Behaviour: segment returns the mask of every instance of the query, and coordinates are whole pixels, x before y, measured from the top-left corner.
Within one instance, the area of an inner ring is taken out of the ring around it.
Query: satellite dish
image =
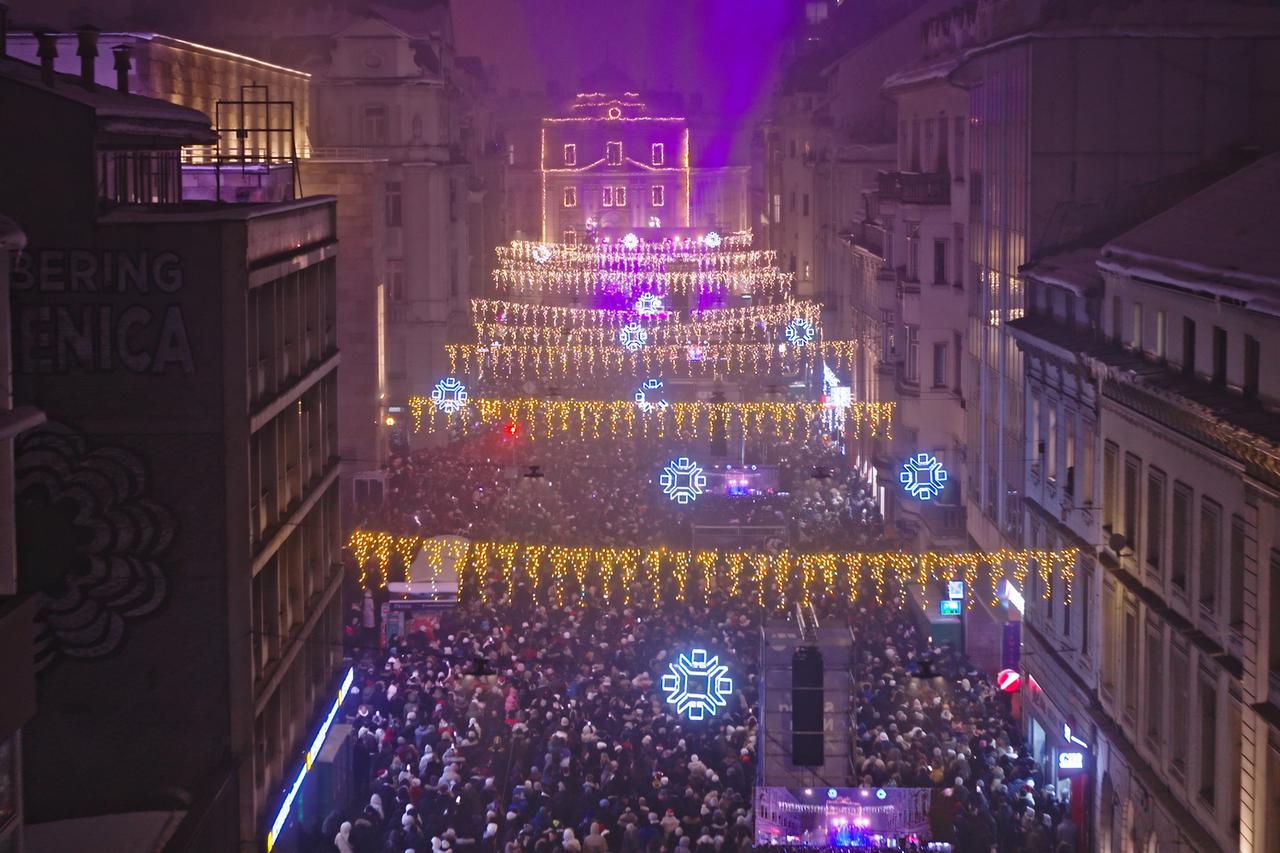
[[[1113,553],[1120,554],[1128,545],[1128,539],[1122,534],[1114,533],[1109,536],[1108,544],[1110,549]]]

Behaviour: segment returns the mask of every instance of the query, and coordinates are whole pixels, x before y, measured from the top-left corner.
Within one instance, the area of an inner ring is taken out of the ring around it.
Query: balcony
[[[878,175],[878,187],[881,200],[893,200],[907,204],[930,205],[949,205],[951,201],[951,187],[950,176],[946,172],[934,173],[893,172],[881,171]]]

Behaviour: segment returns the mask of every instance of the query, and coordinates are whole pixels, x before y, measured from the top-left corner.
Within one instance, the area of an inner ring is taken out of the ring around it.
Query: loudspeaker
[[[821,766],[824,762],[823,704],[824,674],[823,657],[816,647],[803,647],[794,654],[792,664],[792,764],[799,766]]]

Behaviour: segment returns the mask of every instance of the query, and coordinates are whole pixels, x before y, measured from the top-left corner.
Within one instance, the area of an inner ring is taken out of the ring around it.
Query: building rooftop
[[[82,105],[94,112],[99,137],[127,139],[163,139],[178,145],[215,143],[217,139],[208,117],[202,112],[161,100],[120,92],[113,88],[97,84],[89,88],[84,85],[79,76],[54,72],[52,86],[46,84],[42,70],[39,66],[9,57],[0,57],[0,79],[41,91],[50,96]]]
[[[1280,211],[1280,154],[1271,155],[1235,172],[1105,244],[1099,265],[1103,270],[1202,292],[1216,297],[1239,301],[1247,308],[1280,317],[1280,240],[1276,240],[1276,218]]]

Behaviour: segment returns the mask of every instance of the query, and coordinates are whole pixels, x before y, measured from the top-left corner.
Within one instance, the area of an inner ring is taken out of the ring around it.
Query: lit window
[[[653,166],[663,166],[665,161],[665,147],[664,143],[653,143],[651,147],[651,162]]]
[[[566,166],[576,166],[576,144],[570,143],[563,146],[563,159]]]
[[[618,141],[616,142],[608,142],[606,148],[606,161],[608,165],[622,165],[622,143]]]
[[[614,188],[611,186],[606,186],[602,188],[602,206],[606,207],[610,207],[614,206]]]
[[[651,187],[651,205],[655,207],[662,207],[665,203],[665,194],[664,187],[660,185]]]
[[[563,206],[567,208],[577,207],[578,203],[576,187],[565,187],[563,191]]]
[[[627,188],[624,186],[618,186],[614,188],[614,194],[615,206],[620,207],[625,207],[627,204]]]
[[[566,230],[562,232],[562,242],[570,245],[577,244],[578,241],[577,236],[577,232],[574,230]]]

